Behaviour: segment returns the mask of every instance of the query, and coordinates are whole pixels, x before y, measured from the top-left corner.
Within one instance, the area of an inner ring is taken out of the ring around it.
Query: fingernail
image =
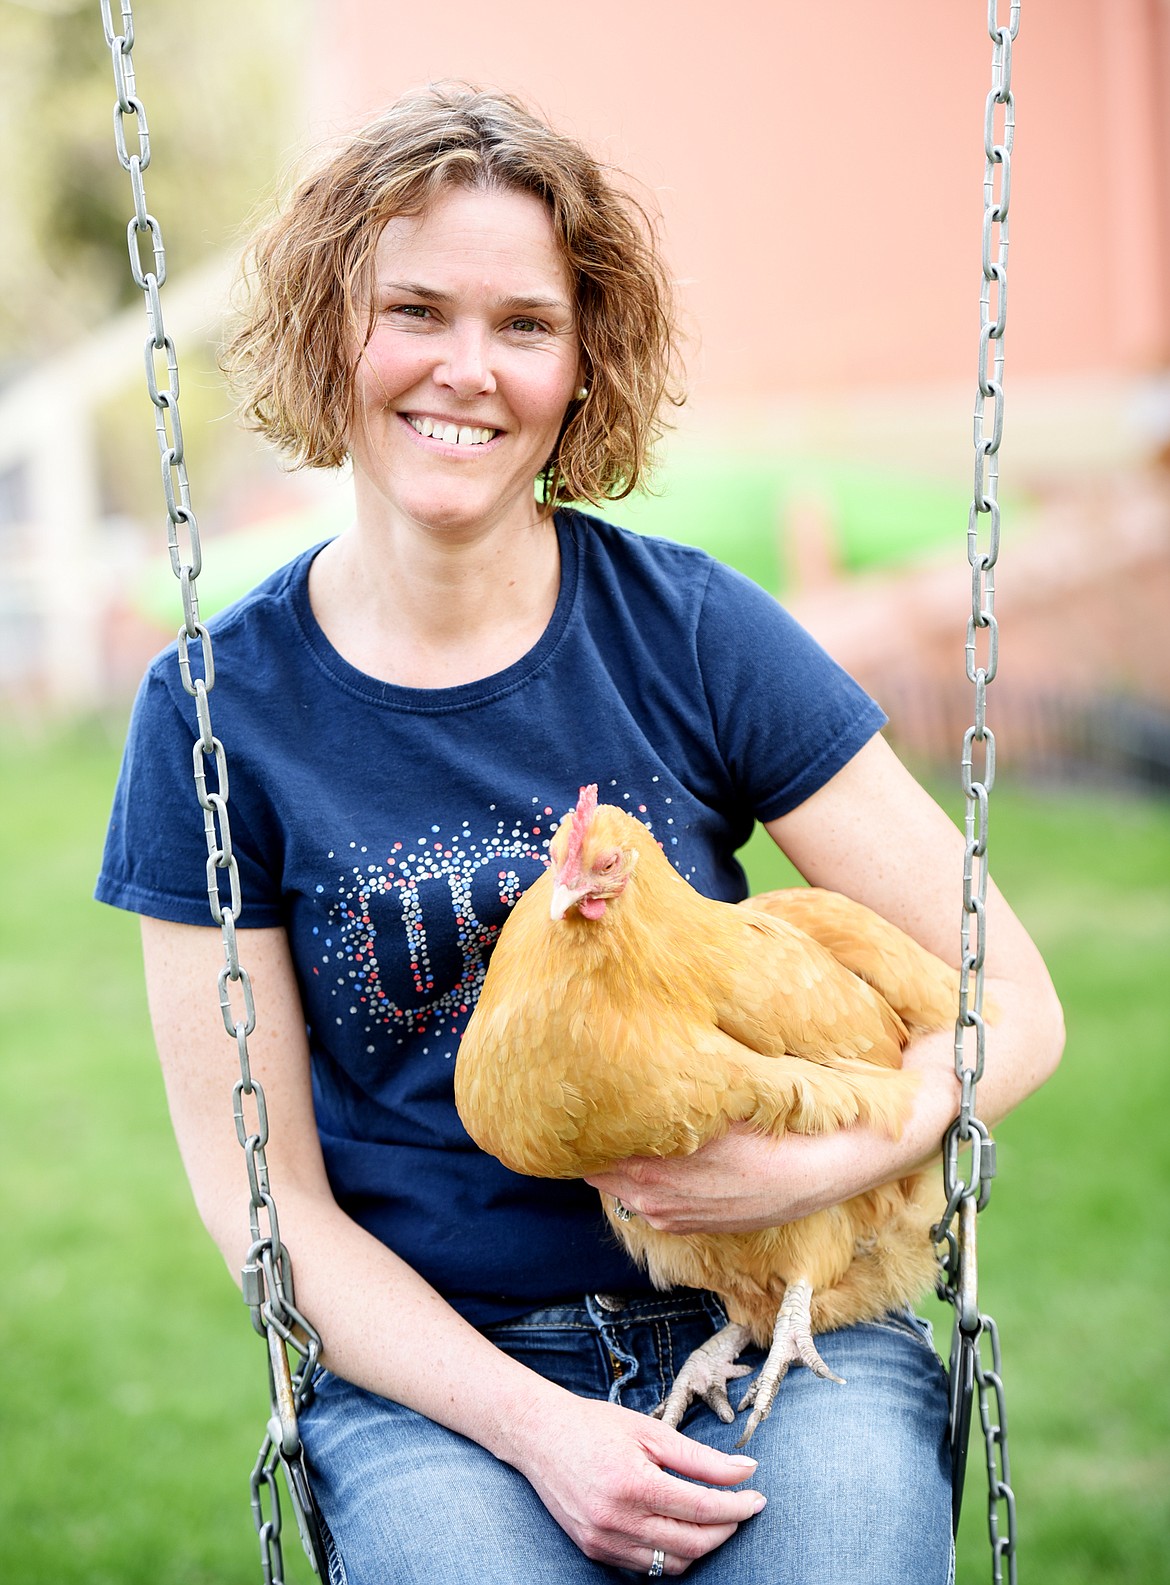
[[[761,1494],[757,1499],[752,1510],[753,1515],[758,1514],[767,1505],[767,1497]]]
[[[751,1457],[746,1455],[728,1455],[731,1461],[744,1466],[756,1467],[758,1461]]]

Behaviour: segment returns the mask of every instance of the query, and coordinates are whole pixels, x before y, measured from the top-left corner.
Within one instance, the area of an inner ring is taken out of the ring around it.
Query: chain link
[[[131,274],[144,295],[148,329],[144,347],[146,387],[154,409],[171,567],[181,589],[183,620],[178,633],[178,665],[183,689],[194,701],[198,732],[193,747],[193,782],[203,815],[207,852],[206,875],[210,914],[223,936],[225,966],[218,974],[217,993],[226,1033],[236,1042],[240,1073],[232,1094],[232,1112],[248,1175],[251,1243],[242,1274],[242,1290],[256,1330],[267,1340],[271,1417],[249,1485],[265,1585],[281,1585],[283,1578],[280,1500],[275,1468],[283,1466],[306,1554],[315,1571],[325,1577],[326,1566],[303,1465],[297,1417],[308,1401],[321,1348],[320,1336],[294,1304],[291,1261],[281,1240],[265,1155],[269,1122],[263,1089],[251,1072],[247,1042],[257,1023],[250,978],[239,962],[236,927],[242,909],[238,864],[233,852],[226,750],[212,728],[209,696],[216,682],[211,635],[199,619],[197,581],[203,565],[199,527],[191,502],[180,413],[180,384],[177,351],[165,327],[160,292],[168,270],[162,229],[147,207],[143,175],[151,160],[146,108],[137,94],[132,54],[135,38],[131,0],[119,0],[121,32],[115,30],[111,0],[100,0],[103,30],[111,55],[115,87],[114,130],[117,159],[130,176],[134,212],[126,230]],[[201,675],[192,666],[191,641],[197,641]],[[223,904],[219,886],[226,875],[230,901]],[[208,760],[214,765],[214,789],[208,786]],[[289,1352],[298,1360],[293,1372]]]
[[[1007,24],[1000,21],[998,0],[988,0],[988,29],[993,45],[990,91],[984,109],[984,205],[977,392],[974,416],[974,487],[968,522],[968,559],[972,570],[971,607],[965,646],[967,676],[974,689],[973,721],[962,739],[961,778],[966,801],[959,1005],[954,1047],[955,1070],[961,1086],[959,1116],[945,1135],[943,1165],[946,1208],[933,1233],[941,1254],[940,1294],[955,1307],[955,1325],[951,1356],[951,1448],[954,1467],[954,1520],[958,1527],[973,1397],[977,1394],[987,1457],[992,1572],[995,1585],[1016,1582],[1016,1520],[1008,1457],[1006,1417],[997,1327],[978,1307],[976,1216],[987,1204],[996,1168],[995,1143],[976,1113],[976,1093],[985,1060],[984,979],[990,795],[995,777],[995,737],[987,722],[987,690],[998,670],[999,637],[995,611],[995,569],[1000,549],[999,462],[1004,420],[1004,340],[1007,318],[1007,265],[1015,103],[1011,85],[1013,48],[1019,25],[1020,0],[1011,0]],[[991,1369],[985,1365],[984,1342],[991,1348]],[[959,1161],[964,1150],[970,1153],[965,1174]]]

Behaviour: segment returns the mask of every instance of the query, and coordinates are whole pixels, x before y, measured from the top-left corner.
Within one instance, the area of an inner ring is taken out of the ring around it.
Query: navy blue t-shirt
[[[330,1181],[340,1206],[413,1266],[477,1326],[590,1291],[649,1292],[647,1283],[610,1236],[588,1185],[522,1178],[480,1151],[462,1129],[453,1102],[453,1064],[498,931],[521,892],[542,872],[550,833],[586,782],[645,821],[680,872],[705,895],[736,901],[747,891],[736,855],[754,824],[791,811],[826,781],[883,725],[883,713],[767,593],[697,549],[632,534],[572,510],[557,514],[562,583],[553,615],[538,644],[503,672],[462,686],[427,690],[385,684],[351,667],[329,643],[309,607],[309,550],[210,623],[214,639],[213,726],[228,755],[230,824],[241,877],[241,928],[283,926],[289,934],[311,1044],[314,1104]],[[195,703],[182,687],[173,646],[152,664],[136,701],[96,893],[100,901],[171,921],[209,926],[203,822],[191,782]]]

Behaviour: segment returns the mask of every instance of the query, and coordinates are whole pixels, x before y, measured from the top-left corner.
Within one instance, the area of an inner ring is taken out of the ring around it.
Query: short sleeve
[[[792,811],[822,786],[887,722],[884,712],[865,691],[772,596],[738,572],[717,564],[712,570],[700,613],[697,638],[700,665],[717,743],[742,800],[760,821],[770,820]]]
[[[140,914],[179,923],[212,925],[207,882],[208,853],[203,815],[194,784],[194,750],[197,728],[194,703],[180,687],[173,649],[155,661],[141,684],[133,708],[94,895],[99,901]],[[238,797],[235,766],[229,768],[229,818],[233,849],[240,875],[241,923],[262,927],[280,922],[280,902],[255,842],[251,839],[244,800]],[[231,899],[226,872],[220,872],[220,902]],[[213,761],[205,761],[209,792],[217,788]],[[173,684],[167,677],[168,668],[174,672]]]

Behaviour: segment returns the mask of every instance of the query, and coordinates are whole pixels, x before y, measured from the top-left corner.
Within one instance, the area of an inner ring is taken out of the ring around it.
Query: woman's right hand
[[[524,1473],[561,1527],[590,1559],[646,1573],[661,1548],[665,1575],[675,1575],[726,1540],[764,1501],[753,1491],[715,1491],[749,1479],[756,1462],[714,1451],[647,1417],[614,1405],[577,1397],[511,1359],[472,1327],[414,1272],[337,1208],[325,1172],[313,1110],[305,1022],[284,932],[275,929],[241,932],[241,947],[264,1018],[250,1044],[252,1072],[266,1089],[272,1122],[267,1158],[280,1187],[281,1224],[297,1260],[297,1297],[326,1340],[325,1364],[368,1390],[390,1396],[480,1442]],[[224,1038],[219,1005],[205,992],[224,962],[220,931],[147,919],[142,922],[148,984],[174,1124],[200,1210],[234,1272],[243,1258],[240,1151],[230,1107],[223,1102],[240,1070],[234,1042]]]
[[[727,1540],[742,1522],[760,1511],[767,1500],[754,1490],[711,1490],[749,1480],[757,1461],[742,1455],[727,1455],[695,1441],[649,1417],[615,1405],[575,1396],[552,1386],[531,1404],[530,1410],[514,1428],[509,1460],[525,1475],[559,1524],[589,1559],[646,1574],[658,1549],[665,1554],[663,1574],[674,1577]]]

